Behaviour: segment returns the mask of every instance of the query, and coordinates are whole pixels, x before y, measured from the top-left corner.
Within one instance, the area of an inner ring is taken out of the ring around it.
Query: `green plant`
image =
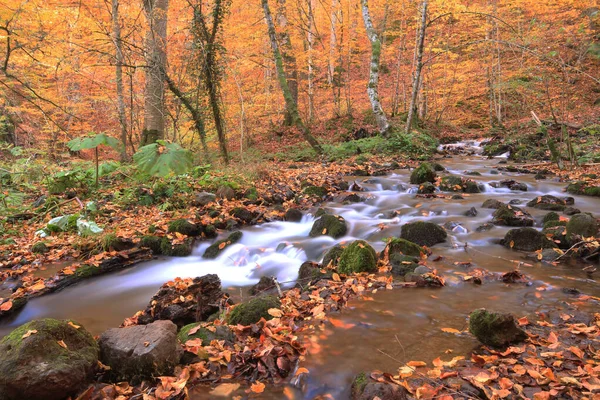
[[[175,143],[171,143],[163,140],[158,140],[157,142],[142,147],[134,154],[133,159],[139,171],[146,175],[164,177],[171,175],[178,175],[186,173],[191,169],[193,162],[192,153]]]
[[[95,184],[98,188],[99,168],[99,161],[98,150],[99,146],[104,145],[110,146],[116,150],[120,149],[122,145],[120,141],[103,133],[102,133],[91,136],[79,137],[68,142],[67,145],[71,151],[79,151],[87,149],[94,149],[95,157],[96,174],[95,175]]]

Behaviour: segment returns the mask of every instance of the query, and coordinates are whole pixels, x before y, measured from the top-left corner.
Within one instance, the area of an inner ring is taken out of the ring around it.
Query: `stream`
[[[442,225],[449,221],[460,222],[463,228],[449,233],[448,241],[433,247],[428,264],[447,280],[444,288],[398,289],[369,294],[369,300],[352,300],[347,309],[331,317],[343,321],[338,328],[328,323],[310,337],[309,353],[301,365],[311,371],[301,390],[282,387],[268,389],[264,397],[276,399],[286,396],[309,399],[328,394],[337,399],[348,398],[351,380],[359,372],[377,370],[395,372],[401,364],[413,360],[429,362],[439,356],[445,360],[460,355],[467,356],[479,343],[469,335],[446,333],[441,328],[467,329],[467,315],[473,310],[482,307],[536,319],[536,313],[557,313],[575,299],[562,288],[575,288],[586,295],[600,296],[600,286],[593,276],[582,270],[588,263],[566,261],[556,266],[525,259],[525,253],[510,250],[497,243],[511,227],[497,226],[486,232],[476,232],[477,227],[490,220],[494,210],[480,208],[484,200],[491,198],[507,203],[511,200],[527,201],[545,194],[566,196],[562,189],[567,185],[551,179],[536,181],[531,174],[501,172],[493,174],[501,158],[489,159],[479,156],[481,149],[479,141],[460,143],[468,148],[470,153],[437,160],[452,174],[462,176],[466,170],[480,172],[482,176],[468,176],[485,186],[485,193],[466,195],[460,200],[415,197],[416,185],[408,185],[410,170],[398,170],[384,177],[347,177],[351,181],[356,180],[365,190],[366,201],[352,204],[331,201],[322,206],[345,218],[349,227],[347,236],[337,240],[325,236],[309,239],[308,234],[315,219],[309,212],[300,222],[274,222],[244,228],[241,242],[230,246],[215,260],[202,260],[201,255],[212,242],[202,242],[187,258],[163,258],[144,263],[123,271],[99,277],[55,293],[31,300],[15,318],[0,324],[0,337],[29,320],[46,317],[75,319],[96,336],[109,327],[119,326],[125,318],[144,308],[152,296],[163,283],[176,277],[194,277],[212,273],[218,274],[225,289],[237,302],[262,275],[274,275],[287,286],[292,286],[302,262],[309,260],[320,261],[327,250],[337,243],[360,239],[367,240],[378,251],[384,250],[385,238],[399,235],[402,224],[416,220],[426,220]],[[459,261],[494,272],[514,271],[518,261],[526,262],[519,269],[529,277],[532,284],[508,284],[498,281],[476,285],[462,280],[460,273],[468,274],[469,267],[454,263]],[[575,206],[583,212],[597,213],[600,208],[600,198],[574,196]],[[510,178],[527,184],[528,192],[490,187],[489,182]],[[536,221],[536,228],[541,229],[541,219],[548,211],[526,207]],[[204,387],[190,393],[193,399],[211,398]],[[478,210],[477,217],[468,217],[463,214],[473,206]],[[394,209],[398,214],[392,218],[385,218]],[[443,256],[439,262],[431,261],[437,256]]]

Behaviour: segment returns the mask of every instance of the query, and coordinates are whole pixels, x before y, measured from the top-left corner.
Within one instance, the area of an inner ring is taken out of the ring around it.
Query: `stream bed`
[[[481,306],[499,312],[511,312],[519,316],[558,312],[575,299],[563,288],[574,288],[584,294],[600,297],[600,286],[594,276],[582,270],[589,263],[565,262],[555,266],[523,258],[525,253],[513,251],[498,244],[510,227],[496,226],[489,231],[477,232],[475,228],[490,220],[494,210],[480,208],[484,200],[492,198],[507,203],[512,200],[528,201],[543,194],[563,196],[564,183],[547,180],[535,181],[532,174],[497,172],[499,159],[486,159],[477,155],[478,144],[471,142],[474,154],[442,159],[440,163],[453,175],[463,176],[465,171],[478,171],[482,175],[468,177],[484,185],[485,193],[464,195],[464,199],[416,198],[416,185],[408,185],[410,170],[398,170],[385,177],[348,178],[364,187],[365,202],[350,204],[330,202],[322,206],[346,219],[349,228],[346,237],[336,240],[326,236],[309,239],[308,234],[315,219],[309,212],[300,222],[274,222],[244,228],[241,242],[230,246],[215,260],[206,260],[200,257],[211,242],[202,242],[187,258],[163,258],[140,264],[129,269],[90,280],[56,293],[32,299],[16,317],[0,324],[0,337],[29,320],[46,317],[75,319],[95,335],[111,327],[119,326],[125,318],[144,308],[152,296],[163,283],[176,277],[194,277],[212,273],[218,274],[226,291],[237,301],[246,296],[244,289],[257,282],[262,275],[273,275],[286,286],[292,286],[300,265],[307,260],[320,261],[327,250],[337,243],[361,239],[367,240],[378,251],[383,250],[386,238],[399,235],[402,224],[417,220],[425,220],[442,225],[449,221],[459,222],[463,228],[450,232],[447,242],[433,246],[429,262],[447,280],[444,288],[397,289],[369,295],[369,300],[352,300],[348,308],[333,317],[344,322],[338,327],[325,325],[310,337],[309,353],[302,365],[310,371],[308,380],[303,383],[303,390],[293,390],[294,397],[310,399],[328,394],[336,398],[348,398],[351,380],[359,372],[377,370],[395,372],[401,364],[413,360],[429,362],[439,356],[466,355],[479,344],[471,335],[446,333],[441,328],[466,329],[468,313]],[[493,272],[507,272],[515,269],[520,261],[520,271],[530,278],[531,284],[506,284],[500,281],[476,285],[462,280],[460,274],[468,274],[469,267],[454,262],[467,262]],[[600,198],[575,196],[575,206],[583,212],[599,213]],[[508,178],[527,184],[527,192],[491,187],[488,183]],[[536,221],[536,228],[541,229],[541,219],[548,212],[526,207]],[[282,398],[284,388],[273,388],[265,392],[265,398]],[[210,398],[205,389],[190,392],[193,399]],[[464,216],[472,206],[479,212],[475,217]],[[443,256],[439,262],[430,261],[437,256]],[[390,218],[391,211],[397,211],[397,215]]]

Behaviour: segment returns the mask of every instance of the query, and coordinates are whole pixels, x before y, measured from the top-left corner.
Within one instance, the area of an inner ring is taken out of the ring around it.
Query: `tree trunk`
[[[311,134],[310,131],[300,118],[296,102],[295,102],[289,87],[285,72],[281,53],[280,52],[275,31],[275,28],[267,0],[261,0],[267,25],[269,37],[276,67],[278,79],[285,101],[287,111],[292,118],[293,125],[295,125],[302,133],[305,139],[318,154],[322,154],[322,148],[316,140]]]
[[[315,34],[314,31],[315,27],[314,20],[314,7],[313,0],[308,0],[308,31],[307,35],[308,53],[308,123],[311,124],[313,120],[314,114],[314,73],[313,56],[314,38]]]
[[[290,91],[290,92],[295,103],[298,104],[298,89],[299,85],[297,61],[293,51],[291,39],[287,31],[288,19],[287,21],[286,0],[277,0],[276,20],[279,31],[277,38],[285,69],[286,77]],[[284,123],[286,126],[290,126],[294,125],[292,117],[286,109]]]
[[[381,41],[374,28],[369,12],[368,4],[367,0],[361,0],[363,18],[368,38],[371,43],[371,53],[369,79],[367,88],[367,92],[380,134],[385,135],[388,133],[390,126],[386,116],[382,108],[379,97],[378,91],[381,48]]]
[[[127,143],[128,137],[125,105],[123,79],[123,64],[124,58],[121,37],[121,29],[119,21],[119,0],[112,0],[112,16],[113,40],[115,48],[115,58],[116,62],[115,67],[115,74],[117,97],[118,118],[121,130],[121,139],[123,146],[121,157],[122,162],[127,160]]]
[[[423,67],[423,53],[426,28],[426,24],[428,0],[423,0],[422,7],[421,23],[417,42],[416,55],[416,66],[413,78],[412,93],[406,124],[405,133],[410,133],[412,126],[413,120],[417,105],[417,97],[419,92],[421,76],[421,72]]]
[[[141,145],[145,145],[153,143],[160,139],[164,139],[165,125],[165,82],[166,60],[167,16],[169,0],[143,0],[144,8],[148,22],[149,27],[146,36],[146,78],[144,106],[145,109],[144,124],[142,135]]]

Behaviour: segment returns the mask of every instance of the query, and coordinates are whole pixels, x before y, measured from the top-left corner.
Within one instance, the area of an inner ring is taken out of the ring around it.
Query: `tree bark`
[[[167,16],[169,0],[143,0],[144,9],[148,22],[149,27],[146,36],[146,76],[144,114],[144,125],[142,136],[141,145],[145,145],[153,143],[160,139],[164,139],[165,127],[165,78],[167,50],[166,42],[167,34]]]
[[[367,92],[380,134],[385,135],[389,132],[390,125],[380,103],[378,90],[381,49],[381,41],[374,28],[370,15],[367,0],[361,0],[363,18],[368,38],[371,44],[371,53],[369,79],[367,88]]]
[[[297,61],[294,55],[291,39],[287,31],[288,19],[287,21],[286,0],[277,0],[276,20],[279,31],[277,34],[277,38],[285,69],[286,77],[290,91],[290,92],[295,103],[298,104],[298,92],[299,83]],[[286,109],[284,120],[284,125],[289,126],[294,125],[292,117]]]
[[[121,29],[119,21],[119,0],[112,0],[112,20],[113,40],[115,48],[115,75],[117,98],[118,118],[121,130],[121,139],[123,146],[121,157],[122,162],[127,160],[127,143],[128,137],[126,115],[124,95],[123,74],[123,67],[124,59],[121,35]]]
[[[308,120],[309,124],[312,123],[314,115],[314,76],[313,53],[315,31],[314,20],[314,7],[313,0],[308,0],[308,30],[307,34],[308,54]]]
[[[407,121],[406,122],[405,133],[410,133],[412,126],[413,120],[417,105],[417,97],[419,92],[421,77],[421,73],[423,66],[423,53],[426,28],[426,24],[428,0],[423,0],[422,7],[421,23],[417,42],[416,55],[416,65],[415,72],[413,77],[412,92],[410,104],[408,111]]]
[[[322,149],[318,142],[312,135],[307,127],[299,116],[297,105],[291,93],[285,73],[283,62],[278,43],[272,16],[268,4],[268,0],[261,0],[267,25],[269,37],[276,67],[278,79],[285,101],[287,111],[292,118],[293,125],[297,127],[302,133],[304,138],[318,154],[322,154]]]

